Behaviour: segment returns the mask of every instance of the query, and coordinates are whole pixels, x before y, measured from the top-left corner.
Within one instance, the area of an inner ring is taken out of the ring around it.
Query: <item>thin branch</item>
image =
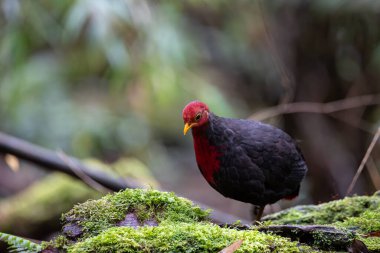
[[[362,171],[373,149],[380,135],[380,127],[379,127],[366,152],[356,173],[346,193],[346,196],[351,193],[356,183],[358,178]]]
[[[309,113],[330,114],[335,112],[342,111],[365,106],[376,105],[380,105],[380,94],[371,94],[367,95],[352,97],[325,103],[309,102],[299,102],[286,104],[282,104],[262,110],[251,115],[248,119],[263,120],[284,114],[299,113]]]
[[[375,162],[372,156],[370,156],[366,164],[366,166],[370,176],[370,178],[376,190],[380,190],[380,174]]]
[[[70,169],[85,183],[89,186],[98,191],[103,193],[107,193],[111,191],[111,190],[105,187],[101,184],[97,182],[86,174],[82,170],[77,164],[75,164],[73,160],[61,150],[57,150],[57,155],[61,158],[63,162],[65,162]]]

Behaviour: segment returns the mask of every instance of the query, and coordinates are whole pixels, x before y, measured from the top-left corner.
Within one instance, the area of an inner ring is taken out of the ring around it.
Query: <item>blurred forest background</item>
[[[362,1],[344,0],[203,1],[91,0],[72,1],[68,0],[0,0],[0,131],[4,132],[53,150],[61,150],[65,153],[111,169],[121,175],[132,174],[136,177],[148,178],[149,183],[243,218],[249,218],[249,205],[226,199],[209,187],[196,167],[191,136],[183,136],[182,108],[191,100],[200,100],[207,103],[213,112],[221,116],[258,119],[278,126],[298,140],[309,167],[308,175],[301,188],[301,195],[294,201],[280,201],[265,212],[275,211],[297,204],[319,203],[343,197],[376,131],[380,117],[380,28],[380,2],[375,0]],[[19,168],[9,169],[10,158],[5,156],[0,163],[0,230],[35,238],[45,238],[59,226],[59,216],[74,204],[100,195],[67,176],[52,173],[22,161]],[[358,194],[370,194],[380,189],[380,147],[375,147],[353,191]],[[304,104],[291,104],[297,102],[313,102]]]

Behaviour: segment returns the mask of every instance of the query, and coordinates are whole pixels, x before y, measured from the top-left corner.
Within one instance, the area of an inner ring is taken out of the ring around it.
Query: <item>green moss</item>
[[[272,224],[331,224],[345,221],[351,217],[360,217],[365,211],[376,211],[377,213],[380,203],[380,197],[376,195],[371,196],[363,196],[347,197],[341,200],[338,200],[318,205],[300,206],[288,209],[273,215],[264,216],[264,220],[268,221]]]
[[[147,226],[136,229],[128,227],[117,227],[111,228],[94,237],[89,238],[70,247],[68,251],[72,253],[81,252],[182,252],[217,252],[240,239],[244,240],[242,246],[235,252],[315,252],[311,248],[304,246],[297,246],[297,243],[281,237],[262,233],[253,230],[247,231],[239,231],[232,229],[224,228],[208,223],[189,223],[163,222],[160,226],[154,227]]]
[[[371,232],[380,232],[380,206],[378,206],[377,209],[372,210],[368,210],[363,213],[357,217],[349,217],[344,221],[340,223],[335,223],[338,225],[344,227],[350,228],[357,231],[359,235],[359,240],[363,241],[363,242],[371,252],[380,252],[380,237],[369,237]]]
[[[261,233],[255,230],[241,231],[230,228],[222,228],[207,222],[208,213],[195,206],[188,200],[178,197],[171,193],[149,190],[135,189],[137,190],[127,190],[105,196],[101,199],[88,201],[75,207],[63,216],[64,220],[71,225],[78,225],[83,231],[79,238],[74,238],[75,242],[63,237],[47,245],[55,248],[66,249],[71,252],[217,252],[236,241],[240,239],[245,240],[237,252],[316,252],[314,249],[275,235]],[[342,234],[344,240],[349,244],[351,240],[355,238],[363,241],[372,252],[380,251],[377,237],[364,237],[370,232],[379,230],[379,209],[380,197],[375,195],[370,197],[353,197],[316,206],[305,206],[297,207],[266,217],[266,223],[277,224],[288,224],[293,222],[300,224],[321,224],[339,226],[341,230],[350,230]],[[119,222],[124,220],[132,212],[141,225],[147,220],[154,220],[158,226],[118,227]],[[313,246],[328,249],[334,245],[324,233],[313,233],[313,237],[317,243]],[[352,237],[345,235],[352,233]],[[357,232],[356,236],[352,231]]]
[[[41,247],[44,249],[52,247],[52,248],[63,249],[67,249],[67,248],[70,243],[66,237],[62,235],[58,235],[58,236],[53,239],[55,240],[49,241],[44,241],[41,243]]]
[[[336,224],[340,226],[349,228],[356,229],[361,233],[368,233],[374,231],[380,231],[380,205],[377,209],[364,211],[364,212],[357,217],[347,217],[347,219],[342,222],[336,223]]]
[[[159,223],[163,221],[178,222],[191,222],[202,221],[206,219],[209,212],[203,210],[197,206],[194,206],[191,201],[177,196],[172,193],[162,192],[155,190],[136,189],[134,190],[129,189],[113,194],[109,194],[98,200],[93,200],[77,205],[70,211],[62,216],[65,221],[71,222],[74,221],[83,227],[84,232],[83,236],[87,237],[95,235],[104,230],[113,226],[118,222],[123,220],[127,214],[133,212],[138,218],[142,222],[148,219],[154,219]]]
[[[350,245],[351,242],[356,238],[355,234],[351,231],[344,229],[340,228],[338,233],[331,234],[320,231],[316,231],[312,233],[312,236],[314,241],[313,246],[320,248],[333,250],[333,249],[337,248],[338,241],[341,246],[344,242],[344,245]]]
[[[366,237],[368,238],[361,237],[363,238],[359,238],[367,247],[371,252],[376,253],[380,253],[380,237]]]
[[[357,238],[365,243],[368,248],[374,252],[380,252],[380,241],[378,237],[364,237],[368,234],[372,232],[380,231],[380,197],[378,193],[371,196],[361,196],[347,197],[341,200],[333,201],[324,204],[318,205],[300,206],[288,209],[278,213],[264,217],[266,225],[271,224],[313,224],[330,225],[345,229],[349,229],[357,233]],[[322,244],[325,243],[324,238],[318,238]]]

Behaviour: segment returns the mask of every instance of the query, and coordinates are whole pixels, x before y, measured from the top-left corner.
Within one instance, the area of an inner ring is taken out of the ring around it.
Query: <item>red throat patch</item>
[[[206,130],[207,126],[203,126],[192,129],[196,159],[198,166],[202,174],[209,184],[215,186],[215,182],[213,176],[215,172],[219,171],[220,167],[220,162],[218,158],[221,155],[216,146],[211,146],[206,135]]]

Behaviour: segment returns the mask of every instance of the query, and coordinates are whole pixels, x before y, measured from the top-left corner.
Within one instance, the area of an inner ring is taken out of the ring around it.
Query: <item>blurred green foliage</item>
[[[4,131],[51,148],[61,148],[79,157],[98,155],[113,158],[121,153],[136,155],[147,149],[154,140],[156,134],[172,135],[181,134],[181,110],[186,102],[196,98],[206,100],[218,110],[231,114],[231,109],[217,88],[211,85],[210,81],[192,72],[202,54],[196,48],[191,34],[185,31],[186,24],[181,14],[182,5],[171,2],[156,3],[144,1],[105,0],[95,1],[20,1],[6,0],[1,3],[2,9],[0,47],[0,129]]]

